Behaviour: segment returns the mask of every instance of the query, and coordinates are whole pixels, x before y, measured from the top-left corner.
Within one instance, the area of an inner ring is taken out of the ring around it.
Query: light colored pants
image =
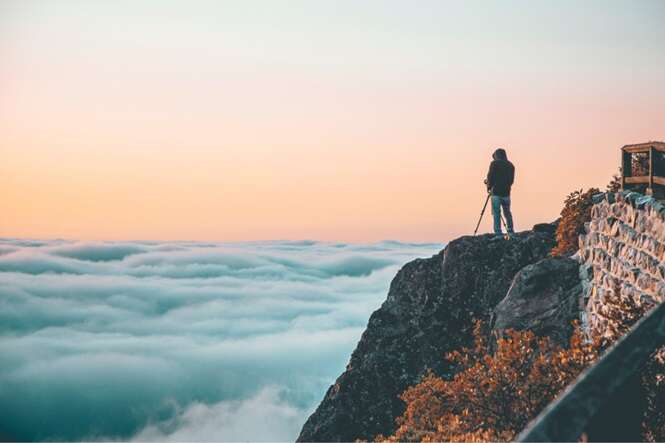
[[[503,208],[503,214],[505,218],[506,227],[509,234],[513,234],[513,220],[510,207],[511,203],[510,197],[493,196],[491,197],[492,203],[492,210],[494,225],[494,234],[502,234],[501,217],[501,211]]]

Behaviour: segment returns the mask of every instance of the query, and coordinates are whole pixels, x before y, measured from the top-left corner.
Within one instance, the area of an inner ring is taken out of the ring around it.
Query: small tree
[[[549,338],[538,337],[531,331],[508,331],[504,337],[498,339],[494,354],[490,352],[478,322],[474,331],[474,346],[448,354],[447,358],[459,367],[460,371],[452,380],[445,380],[429,372],[420,383],[406,390],[401,397],[406,402],[406,411],[397,421],[399,428],[393,436],[386,438],[379,436],[376,441],[421,441],[425,442],[444,441],[510,441],[566,386],[597,356],[594,346],[584,342],[579,331],[573,335],[569,348],[562,348]]]
[[[618,174],[614,174],[606,187],[606,192],[615,193],[619,192],[621,190],[622,186],[621,169],[620,169]]]
[[[561,217],[556,232],[556,238],[557,244],[550,253],[555,256],[560,256],[572,254],[578,249],[578,237],[584,230],[584,224],[591,220],[591,209],[593,205],[592,196],[600,192],[598,188],[589,188],[585,193],[582,189],[574,191],[567,196],[564,203],[564,207],[561,212]]]

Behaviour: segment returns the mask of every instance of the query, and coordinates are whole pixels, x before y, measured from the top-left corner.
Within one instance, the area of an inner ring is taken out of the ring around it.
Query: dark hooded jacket
[[[493,160],[490,165],[487,177],[486,183],[489,191],[492,195],[506,197],[510,196],[511,187],[514,181],[514,167],[512,163],[508,161],[506,153],[504,149],[497,149],[493,155]]]

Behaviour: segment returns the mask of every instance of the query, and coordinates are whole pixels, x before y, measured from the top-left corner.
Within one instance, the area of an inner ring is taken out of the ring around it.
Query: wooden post
[[[649,146],[649,183],[647,191],[647,195],[654,195],[654,179],[653,181],[654,173],[654,164],[655,150],[653,146]]]
[[[626,185],[626,177],[631,177],[632,175],[631,153],[622,150],[622,190],[624,190]]]

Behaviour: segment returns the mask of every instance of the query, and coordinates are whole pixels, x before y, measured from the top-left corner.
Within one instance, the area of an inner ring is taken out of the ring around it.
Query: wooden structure
[[[622,159],[621,163],[622,177],[622,189],[627,190],[634,190],[644,194],[653,196],[658,199],[665,199],[665,142],[650,142],[637,144],[626,145],[621,148]]]

